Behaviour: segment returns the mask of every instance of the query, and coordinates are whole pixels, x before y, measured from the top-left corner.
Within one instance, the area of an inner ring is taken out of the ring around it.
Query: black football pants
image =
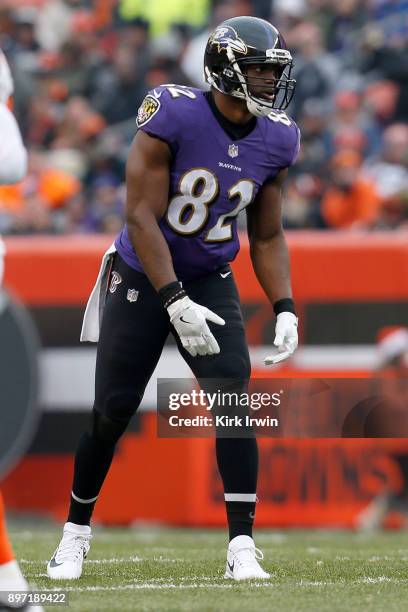
[[[147,384],[158,362],[168,335],[174,329],[158,295],[146,276],[129,267],[116,252],[111,274],[116,272],[123,281],[112,286],[116,289],[112,294],[108,288],[97,353],[95,391],[95,410],[111,419],[129,421],[141,402]],[[227,267],[182,285],[192,300],[212,310],[226,321],[226,326],[209,325],[219,344],[221,352],[217,355],[192,357],[182,346],[177,334],[173,332],[180,352],[197,379],[215,379],[248,380],[250,375],[250,361],[238,294],[231,270]],[[136,301],[128,301],[127,296],[129,289],[138,292]]]

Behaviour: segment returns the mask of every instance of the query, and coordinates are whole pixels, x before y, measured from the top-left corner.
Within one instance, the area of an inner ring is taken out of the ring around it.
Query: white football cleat
[[[90,548],[91,530],[90,526],[84,525],[78,525],[68,522],[64,525],[63,536],[59,545],[47,566],[47,571],[48,575],[51,579],[62,580],[71,580],[81,578],[83,562],[87,555]]]
[[[238,581],[252,579],[266,579],[270,578],[270,574],[264,571],[257,561],[263,559],[263,554],[260,550],[256,548],[252,538],[245,535],[234,537],[229,544],[227,555],[226,571],[224,577]]]

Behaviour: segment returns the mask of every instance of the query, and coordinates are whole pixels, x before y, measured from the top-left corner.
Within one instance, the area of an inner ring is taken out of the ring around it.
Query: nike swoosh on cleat
[[[225,273],[220,273],[220,275],[223,279],[224,278],[228,277],[231,273],[231,271],[229,271]]]
[[[234,568],[234,561],[231,565],[227,560],[227,564],[231,572],[233,572]]]
[[[52,568],[54,568],[62,565],[64,563],[58,563],[56,562],[54,557],[50,560],[49,565]]]

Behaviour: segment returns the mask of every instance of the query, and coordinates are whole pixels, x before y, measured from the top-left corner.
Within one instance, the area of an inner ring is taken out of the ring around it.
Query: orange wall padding
[[[400,300],[408,298],[408,233],[374,233],[310,232],[300,231],[287,234],[290,252],[293,284],[296,300],[302,302],[313,301]],[[7,253],[5,283],[22,301],[32,305],[69,304],[82,304],[86,301],[95,281],[102,255],[114,238],[110,236],[66,236],[62,237],[19,237],[6,239]],[[242,300],[246,302],[267,302],[266,298],[253,273],[250,260],[248,243],[245,237],[241,237],[241,251],[233,266]]]

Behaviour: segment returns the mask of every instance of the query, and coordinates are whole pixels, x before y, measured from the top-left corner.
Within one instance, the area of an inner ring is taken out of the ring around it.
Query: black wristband
[[[158,291],[158,293],[162,301],[164,307],[166,308],[179,299],[183,298],[187,295],[182,287],[180,282],[174,281],[163,287]]]
[[[292,298],[284,298],[275,302],[273,306],[274,312],[276,316],[283,312],[290,312],[294,314],[296,316],[295,304]]]

